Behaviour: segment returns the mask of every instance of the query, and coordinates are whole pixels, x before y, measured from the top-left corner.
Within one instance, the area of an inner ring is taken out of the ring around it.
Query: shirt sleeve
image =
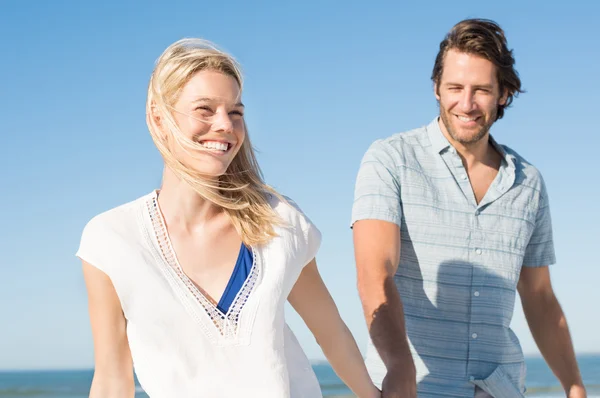
[[[548,196],[545,184],[542,178],[538,207],[534,229],[526,248],[523,262],[523,266],[534,267],[551,265],[556,262],[551,217]]]
[[[400,197],[400,185],[393,156],[386,150],[384,141],[379,140],[373,143],[363,157],[356,181],[351,225],[362,219],[373,219],[386,221],[401,225],[402,215],[402,209]]]
[[[302,265],[304,267],[315,258],[321,244],[322,237],[321,233],[314,223],[310,219],[292,199],[286,197],[286,199],[291,206],[298,212],[298,225],[294,226],[300,239],[301,246],[299,251]]]
[[[86,224],[83,230],[79,247],[76,253],[77,257],[95,267],[106,273],[104,257],[102,253],[101,245],[106,239],[103,226],[98,216],[96,216]]]
[[[317,227],[310,220],[307,216],[303,214],[304,222],[303,220],[304,225],[306,246],[304,261],[304,266],[314,259],[320,247],[322,238],[321,233]]]

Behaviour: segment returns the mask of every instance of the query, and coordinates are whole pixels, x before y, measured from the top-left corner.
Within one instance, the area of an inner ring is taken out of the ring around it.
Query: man
[[[488,132],[522,88],[502,29],[490,20],[470,19],[456,24],[441,44],[432,75],[440,113],[428,126],[376,141],[364,156],[357,179],[352,218],[359,291],[371,338],[367,354],[367,363],[373,379],[382,389],[384,397],[491,397],[522,397],[525,390],[525,368],[523,355],[517,338],[509,327],[513,312],[516,290],[520,294],[525,315],[537,345],[570,398],[586,397],[565,318],[553,291],[547,266],[555,262],[548,197],[542,177],[536,169],[514,151],[497,143]]]

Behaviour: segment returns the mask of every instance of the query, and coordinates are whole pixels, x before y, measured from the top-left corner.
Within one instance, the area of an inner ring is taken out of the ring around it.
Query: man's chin
[[[459,143],[464,145],[468,145],[473,144],[481,140],[485,134],[481,134],[481,129],[474,131],[465,131],[462,129],[458,130],[455,130],[455,134],[452,137],[455,141]]]

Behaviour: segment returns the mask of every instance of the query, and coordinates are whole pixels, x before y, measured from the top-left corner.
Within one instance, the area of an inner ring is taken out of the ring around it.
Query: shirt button
[[[474,296],[479,297],[480,295],[479,291],[475,291],[474,294]]]
[[[475,214],[477,217],[480,213],[480,211],[478,208],[475,212]]]
[[[467,176],[465,174],[461,174],[463,175],[460,175],[460,177],[462,180],[466,180],[467,178]]]
[[[477,248],[476,251],[477,254],[480,255],[482,254],[482,250],[479,248]]]
[[[470,376],[469,379],[470,381],[474,381],[475,379],[475,377],[474,376]]]
[[[473,333],[472,336],[473,339],[477,339],[478,336],[477,333]]]

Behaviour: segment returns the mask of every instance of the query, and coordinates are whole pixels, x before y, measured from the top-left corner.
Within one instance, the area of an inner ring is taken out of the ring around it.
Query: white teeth
[[[462,116],[458,116],[457,114],[458,119],[464,122],[476,121],[475,120],[477,119],[475,118],[470,118]]]
[[[228,147],[228,144],[226,143],[211,141],[206,141],[201,143],[202,146],[208,149],[210,149],[222,151],[227,151]]]

